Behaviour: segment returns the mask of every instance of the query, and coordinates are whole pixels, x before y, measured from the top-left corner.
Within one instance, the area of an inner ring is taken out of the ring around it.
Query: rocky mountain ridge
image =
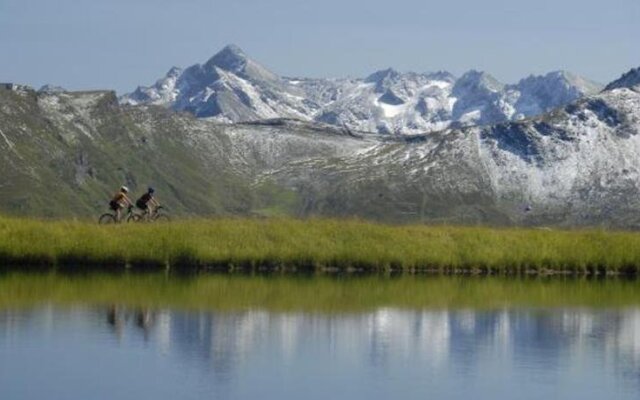
[[[452,127],[480,125],[516,120],[537,115],[565,105],[584,96],[597,93],[602,86],[588,80],[563,71],[553,72],[543,76],[529,76],[516,84],[506,85],[484,72],[470,71],[458,78],[447,72],[425,73],[401,73],[391,69],[376,72],[363,79],[317,79],[280,77],[250,58],[238,46],[229,45],[203,64],[196,64],[184,70],[174,67],[151,87],[138,87],[134,92],[121,96],[120,103],[132,105],[148,104],[166,106],[178,111],[185,111],[202,118],[210,118],[227,123],[252,121],[275,118],[290,118],[327,123],[357,131],[391,134],[421,134]]]
[[[640,90],[640,67],[635,68],[624,74],[618,79],[611,83],[606,86],[605,90],[612,90],[618,88],[626,88],[634,90]]]

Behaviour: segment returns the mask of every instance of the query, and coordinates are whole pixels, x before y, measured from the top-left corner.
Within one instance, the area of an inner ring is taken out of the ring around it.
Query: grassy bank
[[[529,273],[533,272],[606,273],[636,274],[640,269],[640,234],[625,232],[611,232],[596,230],[554,231],[535,229],[497,229],[474,227],[389,226],[351,220],[231,219],[182,221],[166,224],[124,224],[117,226],[99,226],[94,223],[65,221],[49,222],[25,219],[0,218],[0,264],[54,266],[83,270],[93,265],[117,270],[126,266],[134,268],[182,268],[207,267],[251,269],[281,269],[285,268],[317,270],[330,269],[387,270],[425,270],[451,272]]]
[[[0,310],[30,307],[45,304],[52,304],[60,306],[85,305],[107,306],[116,304],[143,308],[167,308],[187,310],[235,310],[262,309],[280,311],[355,312],[390,307],[405,309],[496,309],[530,307],[548,308],[563,307],[582,307],[609,308],[640,306],[640,281],[613,278],[604,280],[576,279],[561,277],[510,278],[506,277],[410,276],[387,278],[376,276],[339,278],[334,276],[308,277],[297,275],[248,276],[233,274],[208,274],[173,277],[161,273],[143,274],[65,274],[52,273],[42,274],[11,273],[0,275]]]

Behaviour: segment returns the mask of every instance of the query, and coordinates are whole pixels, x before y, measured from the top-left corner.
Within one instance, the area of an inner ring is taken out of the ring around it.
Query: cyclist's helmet
[[[155,191],[153,187],[149,187],[148,189],[148,193],[151,194],[153,194]]]
[[[124,186],[123,185],[120,189],[120,191],[124,193],[128,193],[129,190],[128,187]]]

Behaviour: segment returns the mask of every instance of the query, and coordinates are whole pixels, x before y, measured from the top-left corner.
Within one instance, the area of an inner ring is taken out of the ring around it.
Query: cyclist
[[[136,202],[136,206],[141,210],[144,211],[145,218],[148,219],[157,209],[160,205],[158,201],[155,199],[154,194],[155,190],[151,187],[149,187],[146,193],[141,196]]]
[[[132,204],[131,200],[128,198],[127,194],[129,191],[126,186],[122,186],[118,192],[117,192],[109,203],[110,209],[114,211],[116,215],[116,222],[119,222],[121,218],[122,210],[123,209],[128,206],[131,206]]]

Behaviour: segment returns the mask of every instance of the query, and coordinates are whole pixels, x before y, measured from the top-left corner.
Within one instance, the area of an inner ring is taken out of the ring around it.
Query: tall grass
[[[205,267],[270,269],[291,268],[318,270],[328,269],[401,270],[428,270],[446,272],[530,273],[556,271],[575,273],[637,273],[640,269],[640,234],[629,232],[614,232],[599,230],[555,230],[411,225],[391,226],[352,220],[318,219],[301,220],[289,219],[227,219],[182,221],[165,224],[123,224],[115,226],[99,226],[93,223],[68,221],[45,221],[0,217],[0,264],[61,266],[82,270],[94,265],[117,269],[127,265],[136,268],[150,267],[165,268]]]

